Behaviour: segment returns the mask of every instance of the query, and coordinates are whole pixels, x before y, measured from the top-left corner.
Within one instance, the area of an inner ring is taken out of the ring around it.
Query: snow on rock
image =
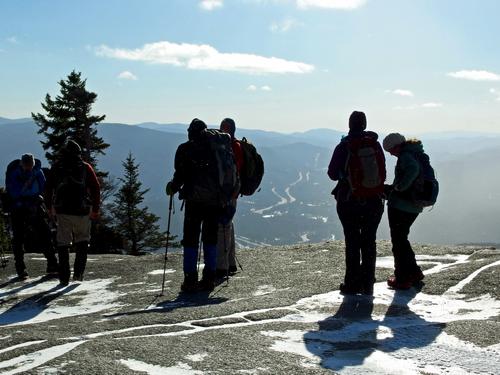
[[[159,270],[155,270],[148,273],[150,275],[163,275],[163,269],[157,269]],[[167,274],[175,273],[176,271],[172,269],[168,269],[164,272]]]
[[[208,356],[209,358],[209,354],[205,352],[202,353],[190,355],[188,355],[184,358],[192,362],[201,362],[207,358]]]
[[[122,294],[117,291],[113,291],[109,289],[110,285],[115,281],[114,277],[109,279],[98,279],[82,282],[84,283],[74,283],[62,288],[57,281],[53,280],[44,282],[27,289],[17,288],[8,289],[2,294],[8,294],[16,290],[17,296],[30,295],[30,297],[15,305],[9,308],[0,308],[0,326],[9,326],[40,323],[62,318],[90,314],[106,310],[117,308],[123,306],[116,301]]]
[[[145,373],[149,375],[200,375],[204,372],[193,370],[188,364],[178,362],[176,366],[168,367],[164,367],[155,365],[147,364],[147,363],[132,359],[125,360],[120,360],[119,362],[134,371]]]

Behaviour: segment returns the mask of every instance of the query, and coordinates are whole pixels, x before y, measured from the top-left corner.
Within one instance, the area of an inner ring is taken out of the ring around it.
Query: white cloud
[[[366,0],[296,0],[296,3],[299,9],[318,8],[334,9],[347,10],[353,10],[358,8],[362,6],[366,3]]]
[[[404,89],[397,89],[393,90],[388,90],[385,92],[391,93],[395,95],[406,97],[413,97],[414,95],[412,91]]]
[[[211,11],[217,8],[221,8],[223,5],[223,0],[202,0],[199,4],[200,8],[201,8],[204,10]]]
[[[296,20],[292,18],[287,18],[282,21],[278,22],[273,22],[270,27],[270,30],[273,32],[285,33],[296,27],[300,25],[300,23]]]
[[[257,89],[258,88],[254,85],[249,85],[247,88],[248,91],[256,91]]]
[[[255,85],[251,84],[253,85],[249,85],[246,90],[254,92],[258,90],[264,91],[268,91],[266,92],[272,91],[272,88],[270,86],[266,85],[264,85],[259,88]]]
[[[11,36],[7,38],[6,37],[6,41],[11,44],[19,44],[19,41],[17,37],[15,36]]]
[[[122,71],[117,77],[118,79],[129,80],[137,80],[138,78],[138,77],[129,71]]]
[[[222,53],[210,45],[201,45],[184,43],[180,44],[166,41],[146,44],[140,48],[134,49],[129,49],[111,48],[105,45],[96,48],[95,53],[100,56],[125,60],[140,61],[151,63],[164,64],[182,67],[195,70],[205,70],[237,72],[251,74],[285,74],[289,73],[298,74],[311,73],[315,68],[313,65],[274,57],[266,57],[252,54],[236,53]]]
[[[272,91],[272,88],[270,86],[266,85],[265,85],[261,87],[261,90],[264,91]]]
[[[422,108],[439,108],[443,107],[443,103],[433,102],[429,102],[421,105]]]
[[[500,81],[500,75],[498,74],[483,70],[460,70],[462,71],[452,72],[448,73],[448,76],[455,78],[476,81]]]

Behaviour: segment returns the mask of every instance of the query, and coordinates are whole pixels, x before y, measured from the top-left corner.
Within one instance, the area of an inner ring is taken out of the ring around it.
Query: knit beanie
[[[233,119],[229,118],[225,118],[221,123],[220,126],[220,130],[230,135],[234,138],[236,127],[235,122]]]
[[[365,130],[367,125],[367,121],[366,116],[364,112],[356,111],[355,111],[350,115],[349,122],[349,128],[351,132],[357,132],[359,133]]]
[[[193,119],[189,126],[188,131],[188,138],[191,140],[198,138],[202,131],[206,129],[207,129],[207,125],[201,120],[200,120],[196,118],[194,119]]]
[[[390,133],[384,138],[383,143],[383,148],[388,152],[394,148],[395,147],[402,144],[402,143],[406,142],[406,140],[404,136],[398,133]]]

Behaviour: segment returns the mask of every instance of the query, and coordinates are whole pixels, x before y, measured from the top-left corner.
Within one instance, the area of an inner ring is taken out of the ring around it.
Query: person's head
[[[220,131],[221,131],[228,134],[233,138],[235,137],[235,133],[236,127],[235,122],[233,119],[229,118],[224,118],[226,119],[223,119],[220,125]]]
[[[191,140],[195,140],[199,138],[202,132],[206,129],[207,129],[207,125],[201,120],[198,119],[198,118],[194,118],[196,119],[193,119],[188,128],[188,139]]]
[[[35,163],[34,156],[31,154],[29,153],[25,153],[27,154],[23,154],[21,158],[21,166],[25,171],[29,171],[29,172],[33,170]]]
[[[366,116],[364,112],[356,111],[355,111],[350,115],[349,122],[349,132],[352,133],[360,133],[364,131],[366,129],[367,125],[367,121]]]
[[[406,141],[406,139],[402,134],[398,133],[390,133],[384,138],[383,143],[383,148],[392,155],[397,156],[399,156],[401,152],[401,149],[403,145]]]
[[[79,144],[75,141],[71,139],[68,139],[65,143],[61,150],[61,153],[63,157],[73,158],[77,158],[81,157],[82,153],[82,150]]]

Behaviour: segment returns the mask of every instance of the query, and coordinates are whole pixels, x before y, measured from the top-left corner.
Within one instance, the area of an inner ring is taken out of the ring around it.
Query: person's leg
[[[228,242],[228,225],[224,225],[219,223],[218,227],[217,254],[217,263],[216,268],[217,272],[217,276],[221,277],[225,277],[227,275],[229,264],[228,259],[228,255],[229,255],[227,246]]]
[[[229,271],[231,273],[236,273],[237,271],[236,256],[236,249],[235,234],[234,225],[233,221],[231,221],[229,231],[230,229],[229,238],[229,249],[228,253]]]
[[[201,288],[208,291],[212,290],[214,287],[216,268],[217,254],[217,238],[219,223],[219,215],[220,211],[218,207],[210,206],[204,206],[202,214],[203,219],[202,230],[202,235],[204,254],[204,266],[203,277],[200,283]]]
[[[41,249],[47,261],[46,274],[54,274],[58,272],[58,262],[55,253],[54,245],[52,239],[52,235],[48,220],[45,211],[39,208],[37,215],[34,218],[33,226],[40,242]]]
[[[91,236],[91,219],[86,215],[84,216],[72,216],[71,218],[74,223],[74,233],[75,253],[76,251],[74,266],[74,274],[73,279],[76,281],[83,281],[83,277],[86,266],[88,250]]]
[[[364,213],[362,217],[361,234],[361,254],[362,258],[361,263],[362,287],[365,294],[373,294],[373,285],[375,281],[376,253],[376,238],[377,230],[383,214],[384,207],[381,199],[374,199],[366,202],[366,204],[363,209]]]
[[[411,226],[419,214],[414,214],[405,212],[389,206],[388,213],[392,245],[392,249],[394,257],[395,271],[396,280],[400,282],[407,282],[415,264],[415,257],[408,238]]]
[[[360,222],[358,202],[352,201],[347,202],[339,202],[337,205],[337,209],[338,215],[343,227],[345,240],[345,262],[346,266],[343,287],[347,293],[351,292],[355,293],[359,289],[360,271],[360,248],[361,244],[360,233]]]
[[[198,282],[197,264],[199,241],[201,226],[201,217],[198,205],[197,203],[186,201],[182,243],[184,251],[183,252],[183,261],[184,281],[181,287],[182,290],[188,292],[196,290]]]
[[[69,253],[73,240],[73,224],[70,215],[63,215],[57,214],[57,221],[58,225],[57,230],[57,248],[59,259],[59,279],[62,285],[66,285],[69,283],[70,275]]]
[[[24,261],[24,249],[23,249],[25,221],[25,214],[20,210],[13,210],[11,214],[11,221],[13,236],[12,243],[12,247],[14,255],[16,272],[19,277],[27,277],[26,267]]]

